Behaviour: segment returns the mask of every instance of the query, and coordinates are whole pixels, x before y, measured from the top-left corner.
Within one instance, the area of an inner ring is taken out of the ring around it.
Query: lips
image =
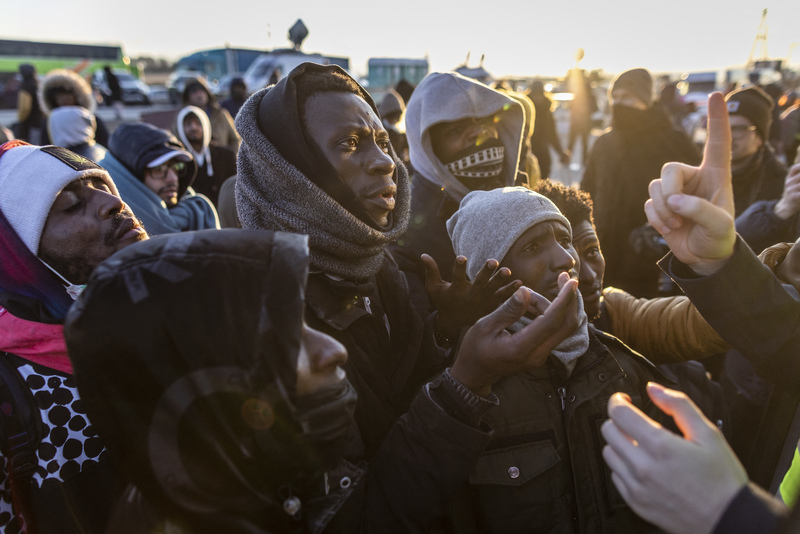
[[[381,209],[388,211],[394,210],[395,204],[395,197],[397,189],[396,185],[394,183],[382,186],[372,191],[366,196],[366,200]]]
[[[116,240],[122,240],[139,235],[143,230],[135,218],[126,218],[123,219],[114,235]]]

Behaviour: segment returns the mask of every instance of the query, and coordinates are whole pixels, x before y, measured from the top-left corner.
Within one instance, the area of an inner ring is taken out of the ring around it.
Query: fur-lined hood
[[[75,72],[64,69],[58,69],[52,71],[48,74],[40,85],[39,90],[39,99],[42,110],[49,115],[57,106],[53,97],[50,93],[55,87],[65,87],[76,95],[76,105],[87,109],[93,113],[96,107],[96,101],[94,98],[92,89],[88,82]]]

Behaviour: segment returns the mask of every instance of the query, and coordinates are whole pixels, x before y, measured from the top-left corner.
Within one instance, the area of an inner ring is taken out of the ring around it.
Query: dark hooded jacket
[[[772,148],[765,143],[753,156],[744,168],[735,170],[732,174],[732,180],[735,210],[735,216],[740,216],[749,206],[758,201],[779,199],[783,193],[784,183],[787,173],[787,169],[777,158]],[[769,244],[774,245],[777,241]]]
[[[300,235],[228,230],[201,232],[158,238],[125,249],[96,268],[85,292],[67,318],[65,332],[85,404],[121,472],[141,493],[136,499],[157,523],[165,519],[191,532],[320,532],[353,490],[363,473],[356,467],[339,461],[347,449],[360,450],[352,418],[353,393],[349,385],[311,400],[295,395],[308,257],[307,239]],[[138,530],[130,522],[145,521],[148,515],[124,498],[116,514],[115,532]],[[334,429],[334,441],[313,426],[314,410],[328,410],[325,424]],[[283,508],[288,498],[297,498],[304,513],[291,516]],[[187,307],[210,311],[200,315],[186,313]],[[325,495],[325,476],[333,490]],[[339,484],[348,475],[352,484]],[[103,357],[114,350],[114,358]]]
[[[179,201],[175,206],[168,208],[161,198],[144,184],[143,177],[147,164],[167,150],[177,150],[186,151],[182,144],[169,132],[145,123],[130,123],[121,125],[114,132],[109,143],[108,152],[100,163],[111,175],[120,192],[121,197],[143,223],[150,236],[192,230],[219,228],[218,216],[212,204],[205,196],[197,194],[190,188],[196,174],[197,167],[194,161],[189,162],[186,169],[179,177],[178,193]]]
[[[22,64],[19,69],[22,79],[18,92],[17,98],[18,104],[18,117],[19,121],[14,130],[15,135],[18,139],[40,143],[42,139],[29,139],[33,129],[39,128],[43,119],[43,114],[38,99],[38,83],[36,77],[36,71],[34,66],[29,64]]]
[[[658,177],[664,163],[675,161],[694,165],[700,163],[700,156],[686,133],[675,129],[665,114],[658,108],[639,110],[625,106],[617,106],[614,110],[613,127],[597,139],[591,150],[580,187],[591,194],[594,204],[594,216],[599,240],[602,244],[606,265],[605,281],[607,285],[623,289],[639,297],[658,297],[658,270],[654,263],[660,254],[651,259],[639,256],[629,241],[630,232],[647,223],[643,208],[645,201],[649,198],[648,187],[651,180]]]
[[[0,314],[0,364],[4,369],[0,383],[2,402],[7,404],[9,397],[6,379],[14,379],[22,394],[12,396],[15,406],[0,416],[0,428],[5,436],[0,442],[0,532],[22,532],[22,515],[27,533],[104,533],[111,508],[120,488],[113,474],[108,454],[83,409],[63,339],[63,317],[73,302],[56,276],[39,261],[20,240],[4,216],[0,213]],[[7,434],[13,428],[14,410],[24,413],[29,409],[33,415],[19,419],[28,429],[16,437],[15,463],[30,460],[33,471],[26,484],[11,480],[7,464],[10,454],[5,447],[12,442]],[[30,442],[30,448],[20,445],[26,441]],[[30,450],[36,456],[27,458]],[[37,434],[34,425],[41,425]],[[17,403],[25,398],[29,402]]]

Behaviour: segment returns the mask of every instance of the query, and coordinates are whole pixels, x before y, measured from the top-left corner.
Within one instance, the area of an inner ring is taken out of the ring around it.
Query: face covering
[[[623,129],[631,129],[640,128],[650,120],[650,109],[643,110],[619,104],[612,105],[613,121],[613,127]]]
[[[443,162],[451,173],[462,183],[471,190],[488,190],[503,186],[503,180],[502,176],[505,156],[505,147],[499,139],[491,138],[479,145],[470,146],[455,154],[449,162]]]
[[[86,284],[78,285],[73,284],[66,279],[59,273],[45,262],[40,259],[41,262],[59,278],[60,278],[65,285],[66,292],[73,300],[77,300],[80,295],[86,287]]]
[[[346,435],[354,420],[354,414],[357,398],[357,393],[349,381],[345,379],[334,385],[297,398],[295,402],[295,416],[308,440],[314,443],[330,443]]]

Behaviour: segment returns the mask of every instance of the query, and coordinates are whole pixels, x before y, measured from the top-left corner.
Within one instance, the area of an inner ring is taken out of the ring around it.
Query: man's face
[[[62,190],[51,208],[41,236],[38,256],[74,284],[84,284],[96,266],[118,250],[138,241],[147,240],[148,236],[141,224],[123,201],[111,193],[103,180],[97,177],[86,177],[72,182]]]
[[[317,144],[340,178],[353,192],[372,218],[381,226],[389,225],[389,215],[395,205],[396,186],[392,178],[395,166],[390,154],[389,136],[378,118],[364,99],[354,93],[334,92],[323,92],[313,96],[306,102],[305,127],[310,137]]]
[[[572,277],[577,277],[578,254],[572,246],[568,228],[558,221],[544,221],[533,226],[524,232],[512,246],[502,261],[501,266],[510,268],[512,277],[521,280],[524,285],[550,300],[554,300],[559,292],[558,277],[561,272],[569,272]]]
[[[231,85],[231,97],[236,100],[245,100],[247,97],[246,87],[242,85]]]
[[[496,115],[484,118],[467,118],[455,121],[436,124],[430,129],[431,144],[434,153],[441,162],[450,162],[456,154],[468,148],[480,145],[490,138],[499,139],[497,124],[499,119]]]
[[[154,168],[146,168],[144,174],[144,182],[147,187],[161,198],[169,208],[177,204],[178,200],[179,173],[186,163],[173,159]]]
[[[198,144],[202,145],[204,137],[203,127],[199,118],[193,113],[188,113],[183,120],[183,126],[185,135],[188,141],[192,144]]]
[[[619,88],[615,88],[611,93],[611,97],[612,105],[621,105],[636,109],[643,110],[647,109],[647,105],[638,98],[634,93],[623,87]]]
[[[731,161],[735,164],[743,162],[758,151],[764,142],[756,131],[754,126],[749,119],[740,115],[730,115],[729,120],[732,137],[731,154]]]
[[[73,106],[77,106],[77,101],[75,95],[70,91],[60,91],[56,93],[54,97],[57,107]]]
[[[190,91],[187,98],[190,105],[193,105],[202,109],[206,107],[208,103],[209,99],[207,92],[203,88],[198,86]]]
[[[601,251],[595,228],[587,219],[573,226],[573,244],[578,254],[580,260],[579,277],[579,289],[583,298],[585,311],[590,320],[596,318],[600,312],[600,299],[602,294],[605,265],[605,261]]]

